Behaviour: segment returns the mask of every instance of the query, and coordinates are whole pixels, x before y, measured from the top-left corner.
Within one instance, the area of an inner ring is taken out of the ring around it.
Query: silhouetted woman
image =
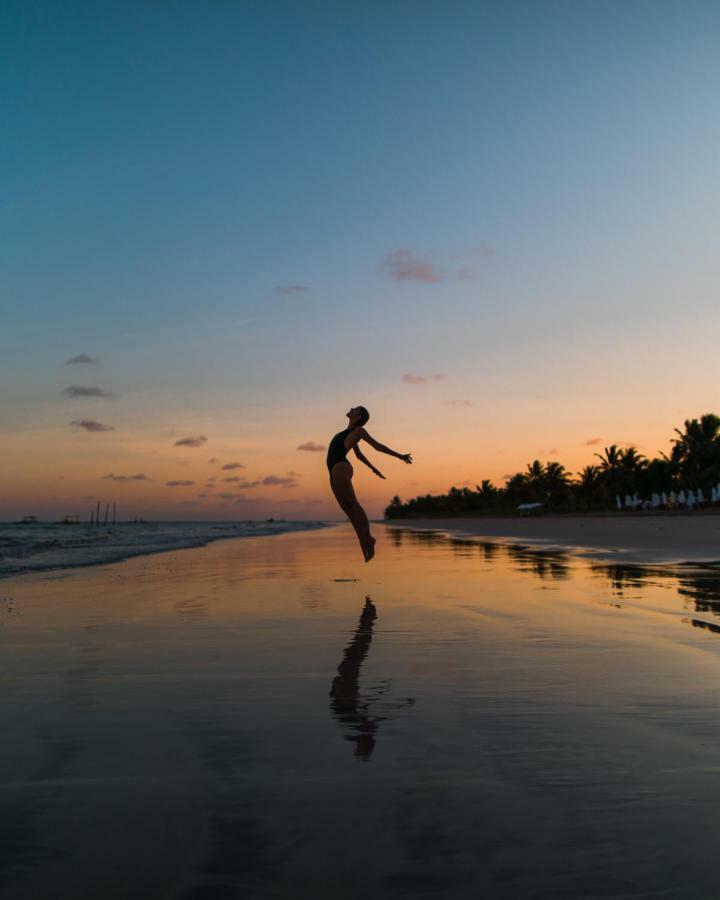
[[[368,518],[355,495],[352,483],[353,468],[346,456],[351,447],[359,460],[364,463],[379,477],[385,479],[384,475],[372,465],[359,449],[358,442],[364,440],[377,450],[402,460],[408,464],[412,463],[411,453],[401,454],[380,443],[370,436],[363,427],[369,419],[369,412],[362,406],[350,408],[346,414],[349,420],[349,426],[332,438],[328,448],[327,463],[329,471],[331,488],[340,506],[346,514],[355,529],[366,563],[374,556],[375,539],[370,534]]]

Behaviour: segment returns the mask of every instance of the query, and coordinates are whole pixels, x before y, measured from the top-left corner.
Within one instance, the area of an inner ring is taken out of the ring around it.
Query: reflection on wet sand
[[[711,567],[687,567],[657,564],[644,566],[640,563],[602,562],[588,561],[591,572],[598,577],[608,581],[615,597],[625,597],[628,591],[638,591],[653,583],[662,583],[675,588],[681,597],[692,602],[695,611],[720,617],[720,571]],[[456,555],[468,556],[479,553],[489,565],[494,561],[510,561],[516,570],[533,574],[542,579],[567,580],[572,576],[571,553],[560,550],[544,550],[524,545],[457,537],[439,530],[420,530],[392,528],[390,533],[394,546],[401,547],[404,541],[412,544],[437,547],[450,545]],[[684,618],[683,621],[715,633],[720,633],[720,627],[697,619]]]
[[[376,741],[376,734],[382,717],[373,716],[368,713],[369,701],[360,697],[359,678],[360,669],[368,653],[372,639],[374,622],[377,617],[377,610],[369,595],[365,595],[365,602],[354,637],[346,648],[330,690],[332,713],[347,730],[346,739],[355,743],[355,756],[367,761],[372,754]]]

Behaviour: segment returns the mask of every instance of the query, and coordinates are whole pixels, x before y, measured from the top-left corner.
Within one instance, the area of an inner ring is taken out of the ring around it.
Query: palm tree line
[[[419,496],[404,502],[396,495],[384,512],[387,519],[413,516],[513,510],[522,504],[537,503],[548,509],[585,511],[615,508],[619,498],[630,497],[648,499],[687,491],[720,502],[720,496],[716,486],[720,481],[720,418],[711,412],[698,418],[685,420],[683,430],[676,429],[670,453],[649,459],[632,446],[622,447],[614,443],[595,455],[597,462],[586,466],[574,476],[560,462],[534,460],[522,471],[508,477],[504,487],[496,487],[486,478],[475,489],[451,487],[446,494]]]

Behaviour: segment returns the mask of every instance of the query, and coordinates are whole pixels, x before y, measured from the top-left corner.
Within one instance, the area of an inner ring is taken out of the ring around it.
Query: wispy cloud
[[[134,475],[120,475],[112,473],[102,477],[103,479],[121,482],[134,481],[145,481],[152,480],[142,473],[138,473]]]
[[[269,486],[280,486],[290,488],[297,486],[297,481],[293,478],[283,477],[272,475],[268,475],[261,480],[261,484]]]
[[[69,424],[74,427],[81,428],[89,432],[105,432],[115,430],[113,426],[105,425],[94,420],[87,420],[84,419],[80,420],[75,420]]]
[[[427,376],[411,373],[407,373],[402,376],[401,381],[408,384],[418,385],[427,383],[427,382],[432,380],[434,381],[445,380],[446,375],[440,373]]]
[[[207,437],[203,435],[198,435],[196,436],[190,436],[177,440],[174,445],[177,446],[200,447],[208,441]]]
[[[93,364],[97,363],[97,357],[94,358],[85,353],[81,353],[68,359],[65,364],[67,365],[86,364]]]
[[[170,480],[165,483],[165,486],[170,487],[181,487],[192,486],[196,483],[191,480]]]
[[[599,445],[602,441],[602,437],[594,437],[588,439],[584,442],[585,446],[595,446]]]
[[[285,284],[283,285],[279,285],[275,287],[275,291],[282,294],[287,295],[302,293],[309,291],[309,287],[307,285],[299,284]]]
[[[468,400],[450,400],[446,401],[447,405],[459,407],[472,407],[473,403]]]
[[[308,451],[313,452],[324,451],[326,447],[313,441],[307,441],[297,446],[296,450],[303,451]]]
[[[219,463],[219,459],[215,457],[211,457],[208,461],[209,464],[215,464]]]
[[[222,470],[232,470],[240,468],[245,468],[245,466],[238,462],[233,462],[222,465]]]
[[[388,276],[397,281],[416,281],[424,283],[437,283],[441,281],[441,277],[429,261],[420,257],[416,257],[409,249],[401,249],[388,254],[380,264],[380,269]]]
[[[71,397],[99,397],[110,398],[116,396],[111,392],[105,391],[97,387],[74,386],[74,385],[64,389],[62,393]]]

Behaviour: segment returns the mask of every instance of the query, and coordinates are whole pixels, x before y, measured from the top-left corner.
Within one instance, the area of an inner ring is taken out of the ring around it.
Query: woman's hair
[[[360,412],[361,418],[358,422],[356,427],[360,426],[361,427],[365,425],[370,418],[370,414],[364,406],[358,406],[357,408]]]

